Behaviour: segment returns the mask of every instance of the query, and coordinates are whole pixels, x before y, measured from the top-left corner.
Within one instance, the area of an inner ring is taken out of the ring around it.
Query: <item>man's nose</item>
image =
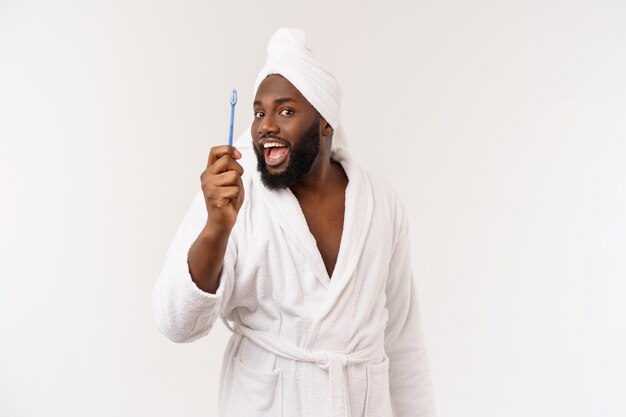
[[[258,133],[262,136],[266,136],[270,134],[274,134],[279,132],[279,126],[275,123],[274,118],[270,115],[265,115],[262,119],[258,126]]]

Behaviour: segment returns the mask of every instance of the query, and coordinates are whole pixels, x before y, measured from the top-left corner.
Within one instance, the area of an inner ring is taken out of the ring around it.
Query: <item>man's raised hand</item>
[[[214,230],[230,231],[235,223],[238,212],[244,200],[244,190],[241,178],[244,172],[243,168],[237,161],[242,155],[234,146],[223,145],[212,148],[209,155],[207,167],[201,175],[201,183],[207,209],[207,227]]]

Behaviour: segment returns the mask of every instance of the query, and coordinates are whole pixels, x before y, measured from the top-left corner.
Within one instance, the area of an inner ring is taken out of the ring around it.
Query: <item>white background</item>
[[[305,28],[313,52],[338,77],[343,89],[343,121],[354,153],[364,166],[394,182],[410,214],[413,259],[440,416],[565,416],[625,416],[626,329],[626,3],[622,1],[484,1],[330,2],[88,1],[0,1],[0,416],[216,416],[219,370],[228,333],[220,321],[209,336],[186,346],[172,343],[156,331],[150,296],[171,238],[198,189],[210,147],[226,142],[229,112],[228,93],[235,86],[239,91],[235,133],[240,133],[250,121],[253,82],[264,61],[266,42],[280,25]]]

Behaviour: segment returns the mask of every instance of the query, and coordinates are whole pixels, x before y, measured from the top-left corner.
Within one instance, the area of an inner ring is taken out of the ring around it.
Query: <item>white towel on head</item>
[[[343,134],[339,129],[341,92],[337,81],[332,74],[322,67],[318,61],[314,58],[310,50],[306,45],[306,36],[304,30],[292,28],[279,28],[269,41],[267,48],[267,60],[257,77],[254,88],[255,93],[263,80],[270,74],[280,74],[292,83],[330,125],[333,129],[332,153],[334,153],[341,149],[346,149],[347,145]]]

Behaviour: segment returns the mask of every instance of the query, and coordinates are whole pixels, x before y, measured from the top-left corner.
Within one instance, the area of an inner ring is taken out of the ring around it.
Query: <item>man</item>
[[[219,397],[221,417],[268,416],[352,417],[436,416],[428,363],[420,322],[417,295],[411,272],[407,217],[395,193],[387,183],[370,175],[356,164],[344,148],[339,127],[339,91],[335,79],[319,65],[306,47],[304,31],[284,28],[276,32],[268,46],[268,60],[256,79],[253,122],[236,147],[218,146],[211,150],[206,170],[201,175],[202,185],[175,236],[152,295],[159,329],[174,342],[190,342],[208,334],[218,317],[234,332],[224,354]]]

